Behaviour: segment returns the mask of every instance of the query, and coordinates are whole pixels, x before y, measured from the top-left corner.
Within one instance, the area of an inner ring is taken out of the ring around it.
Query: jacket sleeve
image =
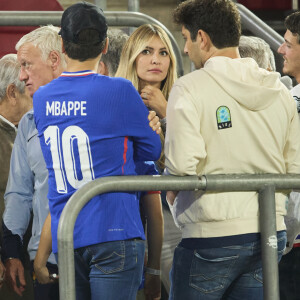
[[[291,101],[291,117],[289,131],[287,137],[286,143],[284,149],[284,154],[283,152],[286,168],[286,173],[294,173],[299,174],[300,172],[300,122],[297,110],[295,101],[294,101],[291,96],[291,99],[287,99]]]
[[[192,96],[184,86],[177,82],[172,88],[168,102],[167,109],[167,124],[165,144],[165,156],[166,174],[179,175],[200,175],[203,171],[203,164],[206,157],[205,143],[201,134],[200,121],[200,116],[199,107],[196,106]]]
[[[3,242],[2,256],[1,258],[3,262],[9,258],[17,258],[21,260],[22,256],[22,242],[20,236],[16,234],[14,234],[6,227],[4,222],[2,222],[3,237],[4,243]]]
[[[24,127],[24,122],[19,125],[18,131],[13,148],[11,157],[9,177],[4,197],[5,201],[5,210],[3,216],[4,229],[3,240],[3,252],[11,257],[13,255],[17,256],[16,249],[20,249],[20,244],[27,229],[31,217],[33,193],[34,193],[34,177],[27,160],[26,146],[27,144],[27,137],[24,133],[26,129],[26,122]]]

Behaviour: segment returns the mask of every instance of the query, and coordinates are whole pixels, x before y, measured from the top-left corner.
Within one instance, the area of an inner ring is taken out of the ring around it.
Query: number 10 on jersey
[[[89,138],[87,134],[79,126],[68,126],[63,132],[60,137],[60,129],[56,126],[48,126],[44,133],[44,137],[46,145],[50,146],[51,153],[56,184],[57,192],[61,194],[68,193],[67,182],[75,189],[78,189],[86,183],[95,179],[90,145]]]

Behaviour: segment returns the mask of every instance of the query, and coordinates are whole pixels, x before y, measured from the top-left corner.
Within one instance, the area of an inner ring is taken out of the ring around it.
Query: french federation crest
[[[219,130],[223,129],[230,128],[232,127],[231,116],[229,108],[225,106],[220,106],[217,110],[216,112],[217,124]]]

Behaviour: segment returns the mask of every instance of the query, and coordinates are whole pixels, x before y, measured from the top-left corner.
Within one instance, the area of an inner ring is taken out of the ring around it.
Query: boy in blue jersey
[[[95,72],[102,53],[106,53],[108,45],[106,35],[107,25],[102,11],[94,5],[87,3],[77,3],[66,10],[62,16],[61,31],[63,50],[66,55],[67,69],[61,76],[38,90],[33,97],[36,124],[39,134],[42,150],[49,173],[49,205],[51,216],[51,227],[53,243],[53,252],[57,254],[57,228],[60,215],[64,206],[72,194],[84,184],[98,177],[117,175],[135,175],[135,161],[158,160],[161,148],[160,139],[148,125],[148,112],[132,84],[125,79],[102,76]],[[104,299],[134,299],[141,279],[144,253],[144,235],[139,213],[139,204],[135,193],[110,193],[93,198],[81,211],[75,224],[74,235],[76,282],[77,299],[99,298]]]

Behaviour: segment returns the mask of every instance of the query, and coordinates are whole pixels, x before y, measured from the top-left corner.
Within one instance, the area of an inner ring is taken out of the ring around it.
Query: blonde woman
[[[169,38],[163,29],[156,25],[145,24],[136,29],[125,44],[122,52],[119,66],[115,77],[123,77],[131,81],[139,92],[145,104],[149,109],[154,110],[160,119],[164,119],[166,115],[167,100],[172,86],[177,78],[176,67],[176,58]]]
[[[149,110],[154,110],[162,123],[162,128],[165,123],[167,100],[172,86],[177,78],[176,67],[176,60],[170,39],[162,28],[156,25],[145,24],[136,29],[126,42],[123,48],[118,69],[115,76],[119,77],[123,77],[131,81],[140,94],[142,99]],[[176,245],[180,240],[180,232],[175,226],[171,215],[167,208],[163,207],[164,212],[165,234],[162,256],[161,266],[160,261],[162,238],[160,239],[159,226],[164,226],[157,224],[158,215],[153,213],[158,210],[157,206],[162,204],[152,201],[149,205],[142,200],[142,207],[146,207],[148,211],[144,213],[152,216],[156,219],[147,218],[147,229],[148,249],[150,246],[149,239],[151,239],[151,243],[157,243],[151,246],[155,249],[151,254],[149,248],[148,255],[148,264],[154,261],[155,266],[162,267],[162,280],[167,291],[169,290],[169,278],[168,274],[172,263],[173,252]],[[159,280],[159,276],[153,276],[146,273],[145,286],[146,299],[155,299],[155,295],[154,291],[158,289]],[[164,157],[163,152],[157,164],[161,172],[164,167]],[[164,145],[164,136],[162,132],[161,137],[162,145]],[[154,229],[150,232],[149,227],[151,227],[153,222]],[[170,246],[169,240],[171,236],[172,241]],[[173,231],[169,236],[169,230]],[[166,197],[162,195],[163,200]]]

